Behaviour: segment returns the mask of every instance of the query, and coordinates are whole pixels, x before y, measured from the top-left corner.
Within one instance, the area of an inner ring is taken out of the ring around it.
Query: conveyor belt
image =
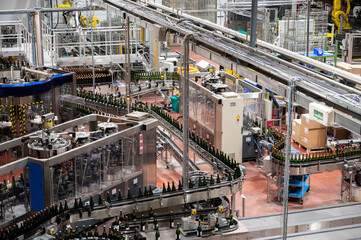
[[[181,26],[175,23],[182,17],[174,13],[170,13],[172,9],[162,12],[154,8],[153,4],[140,4],[126,0],[102,0],[104,2],[149,22],[156,23],[183,35],[194,33],[194,40],[198,44],[221,54],[221,58],[228,59],[236,63],[238,59],[247,64],[249,67],[258,72],[257,74],[266,76],[278,82],[279,87],[271,90],[282,96],[287,97],[288,89],[283,87],[289,84],[290,80],[296,78],[302,78],[303,82],[299,83],[297,89],[308,98],[302,97],[302,106],[308,108],[308,101],[321,101],[339,110],[337,114],[336,122],[341,125],[357,133],[361,130],[353,125],[358,120],[342,121],[341,119],[346,117],[350,119],[351,116],[346,116],[341,112],[346,112],[355,119],[361,120],[361,109],[359,96],[351,93],[355,93],[355,89],[349,87],[336,81],[324,74],[304,67],[302,72],[299,65],[279,59],[270,53],[259,49],[250,49],[247,45],[243,44],[236,38],[226,37],[237,33],[228,29],[217,29],[211,22],[207,23],[199,19],[206,28],[200,27],[193,23],[183,22]],[[355,82],[359,81],[357,77],[352,77],[345,72],[345,78],[352,78]],[[341,77],[339,69],[332,69],[332,72],[336,72]],[[216,29],[224,34],[216,33]],[[333,87],[329,82],[333,82]],[[213,31],[206,30],[213,29]],[[321,79],[327,79],[327,81]]]
[[[319,173],[332,171],[337,170],[341,170],[346,162],[351,163],[355,162],[359,162],[361,155],[353,155],[355,156],[339,157],[332,159],[319,160],[308,162],[290,163],[290,175],[302,175]],[[272,158],[272,170],[276,172],[284,172],[285,161]]]
[[[208,152],[201,148],[200,146],[190,139],[189,140],[189,146],[191,151],[192,151],[202,159],[208,162],[214,169],[219,169],[217,170],[222,171],[225,169],[233,173],[235,171],[229,167],[218,159],[216,158]],[[159,124],[169,132],[171,132],[178,140],[183,142],[183,133],[169,123],[153,111],[149,111],[155,119],[156,118],[159,122]]]
[[[361,224],[356,224],[358,225],[351,225],[322,230],[302,233],[290,234],[287,237],[287,239],[298,240],[310,239],[325,240],[341,240],[339,239],[348,240],[359,240],[361,237],[360,238],[361,228]],[[274,240],[283,239],[282,236],[279,236],[275,237],[263,238],[263,240]]]
[[[302,239],[318,239],[320,238],[314,237],[307,238],[307,236],[312,236],[312,234],[305,232],[323,229],[328,232],[331,228],[361,223],[361,203],[351,203],[347,204],[343,204],[317,208],[298,211],[289,212],[288,219],[288,234],[301,233],[300,236],[306,236]],[[243,218],[239,219],[239,229],[233,233],[229,234],[230,238],[234,236],[239,237],[236,239],[253,239],[279,235],[281,231],[282,213],[276,213],[267,215]],[[268,238],[271,239],[280,239],[277,237],[275,238]],[[336,239],[346,239],[342,237]],[[350,225],[349,227],[350,231],[352,228]],[[336,236],[341,236],[337,234]]]
[[[157,130],[158,136],[159,134],[164,141],[165,139],[165,141],[169,148],[166,150],[170,150],[171,152],[171,153],[179,163],[181,166],[183,162],[183,152],[175,142],[165,133],[161,130],[160,130],[158,126]],[[200,170],[198,166],[189,158],[189,170],[192,171],[198,171]]]

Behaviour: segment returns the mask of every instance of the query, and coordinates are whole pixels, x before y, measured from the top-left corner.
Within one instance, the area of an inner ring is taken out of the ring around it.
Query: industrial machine
[[[340,32],[340,28],[342,30],[349,30],[353,28],[350,26],[349,19],[347,16],[350,14],[351,8],[350,0],[347,0],[347,10],[345,11],[341,10],[342,6],[342,1],[340,0],[334,0],[333,7],[332,16],[332,20]]]

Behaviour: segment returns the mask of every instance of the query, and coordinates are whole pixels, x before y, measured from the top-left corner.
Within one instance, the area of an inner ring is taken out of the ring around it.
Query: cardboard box
[[[294,119],[292,125],[292,140],[295,142],[299,143],[300,139],[300,135],[301,123],[301,119]]]
[[[359,75],[361,74],[361,64],[351,64],[343,62],[339,62],[341,63],[337,63],[337,66],[338,68],[343,70],[354,74]]]
[[[339,140],[348,139],[352,136],[349,135],[352,134],[348,130],[341,127],[330,127],[328,130],[328,134],[329,134],[338,139]]]
[[[324,126],[318,122],[314,120],[310,119],[309,114],[302,114],[301,117],[301,124],[307,128],[310,129],[325,129],[325,126]]]
[[[326,146],[327,131],[326,128],[314,129],[310,129],[305,126],[301,125],[300,138],[300,144],[306,148],[308,149],[312,149],[325,148]]]

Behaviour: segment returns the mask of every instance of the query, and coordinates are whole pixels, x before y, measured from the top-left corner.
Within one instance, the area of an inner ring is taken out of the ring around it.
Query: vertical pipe
[[[125,55],[126,63],[126,69],[127,75],[126,73],[127,79],[127,96],[129,96],[129,100],[127,106],[127,112],[130,113],[131,97],[131,78],[130,59],[130,35],[129,37],[130,31],[130,23],[128,15],[126,18],[126,39],[125,37],[126,43],[126,47],[125,45],[126,53],[126,57]]]
[[[90,21],[91,31],[91,45],[92,61],[92,72],[93,88],[93,94],[95,97],[95,78],[94,61],[94,49],[93,32],[93,28],[92,19],[93,21],[92,16],[91,11],[90,11],[90,16],[87,22],[88,22],[88,25]],[[90,10],[92,9],[93,4],[93,0],[91,0],[90,5],[91,3]]]
[[[194,35],[189,34],[184,37],[183,42],[183,67],[181,67],[180,72],[181,76],[183,76],[183,96],[182,100],[183,110],[183,169],[182,173],[183,185],[186,189],[188,187],[189,171],[188,164],[189,166],[189,159],[188,154],[189,150],[188,141],[188,137],[189,105],[188,103],[189,99],[189,38]]]
[[[250,45],[251,47],[255,47],[256,45],[257,35],[256,37],[257,23],[257,12],[258,0],[252,0],[251,17],[251,28]]]
[[[45,65],[44,64],[44,59],[42,43],[42,34],[41,17],[40,12],[35,12],[34,19],[35,31],[36,39],[36,43],[37,67]]]
[[[310,20],[310,0],[308,0],[307,3],[307,23],[306,38],[307,38],[306,45],[306,55],[308,58],[309,54],[309,36]]]
[[[295,84],[296,83],[294,82],[299,80],[299,78],[295,78],[291,80],[289,92],[288,111],[288,123],[287,127],[286,144],[286,156],[284,172],[284,179],[283,200],[283,240],[287,239],[287,231],[288,211],[288,204],[289,182],[289,177],[290,159],[291,141],[292,126],[293,104],[293,92]],[[280,189],[280,184],[279,187]]]

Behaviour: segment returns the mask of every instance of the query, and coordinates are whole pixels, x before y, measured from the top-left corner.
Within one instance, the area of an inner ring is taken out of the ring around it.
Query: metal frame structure
[[[122,118],[109,118],[114,122],[121,125],[121,130],[113,134],[100,139],[67,151],[61,154],[45,159],[39,159],[32,157],[26,157],[22,158],[0,167],[0,176],[20,168],[28,168],[29,163],[34,163],[42,166],[44,185],[44,204],[43,208],[50,205],[58,200],[54,198],[52,188],[52,167],[61,163],[73,159],[78,156],[89,152],[93,149],[97,148],[101,148],[119,140],[140,134],[144,135],[144,155],[140,155],[136,150],[137,155],[142,163],[143,170],[139,171],[143,173],[143,180],[139,184],[143,185],[143,182],[150,184],[155,184],[155,163],[156,159],[155,140],[155,133],[157,125],[157,120],[153,119],[148,119],[138,122],[129,120],[124,117]],[[90,131],[94,131],[98,121],[108,122],[108,117],[92,114],[53,127],[52,130],[56,132],[74,128],[76,126],[88,124]],[[22,154],[26,156],[26,139],[36,136],[39,132],[35,132],[26,136],[9,141],[0,145],[0,151],[6,151],[18,148],[22,149]],[[113,191],[114,186],[116,189],[120,182],[124,182],[126,186],[123,186],[123,191],[128,188],[128,180],[138,176],[140,172],[135,172],[133,175],[125,176],[115,185],[102,186],[98,191]],[[76,195],[80,194],[75,183],[75,189]],[[154,174],[153,178],[148,174]],[[87,196],[83,196],[85,200]]]

